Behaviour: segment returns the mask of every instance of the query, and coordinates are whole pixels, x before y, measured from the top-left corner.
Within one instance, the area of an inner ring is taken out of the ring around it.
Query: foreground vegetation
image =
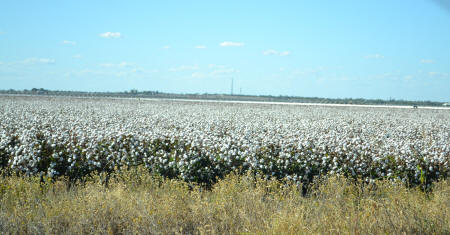
[[[43,184],[38,177],[5,176],[0,178],[0,230],[5,234],[230,234],[379,234],[450,234],[450,191],[449,182],[445,180],[433,184],[433,192],[427,194],[416,188],[408,188],[390,181],[378,181],[374,184],[363,184],[337,176],[330,176],[320,182],[315,182],[307,197],[302,196],[298,185],[277,180],[267,180],[250,173],[239,176],[233,173],[216,183],[211,190],[203,190],[199,187],[179,180],[171,180],[152,175],[142,168],[122,172],[114,175],[108,187],[101,184],[100,176],[95,176],[84,183],[67,188],[68,182],[62,179],[50,183],[48,177]]]

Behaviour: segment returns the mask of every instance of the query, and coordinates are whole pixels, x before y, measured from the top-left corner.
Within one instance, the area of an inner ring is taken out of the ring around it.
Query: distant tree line
[[[448,106],[448,103],[433,101],[412,101],[391,99],[387,100],[379,99],[367,99],[359,98],[355,99],[351,98],[331,98],[309,97],[285,96],[272,96],[262,95],[258,96],[248,95],[209,94],[185,94],[165,93],[157,91],[139,91],[135,89],[121,92],[96,92],[74,91],[69,91],[49,90],[42,88],[34,88],[30,90],[16,90],[12,89],[6,90],[0,90],[0,94],[23,95],[36,95],[59,96],[93,97],[111,97],[134,98],[159,98],[182,99],[224,100],[272,102],[312,103],[335,104],[348,104],[371,105],[386,105],[421,106]]]

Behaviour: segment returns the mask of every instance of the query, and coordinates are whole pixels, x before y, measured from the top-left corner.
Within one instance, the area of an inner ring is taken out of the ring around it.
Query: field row
[[[30,175],[46,175],[50,177],[66,176],[75,181],[93,173],[110,173],[130,166],[143,165],[152,172],[168,177],[209,184],[232,171],[255,171],[266,176],[306,183],[311,182],[314,177],[329,174],[340,174],[369,181],[382,178],[397,179],[411,185],[425,185],[439,179],[447,178],[449,173],[450,145],[450,112],[445,110],[401,109],[360,107],[292,106],[285,105],[216,103],[169,101],[58,98],[39,97],[0,97],[0,167],[9,172],[19,172]]]

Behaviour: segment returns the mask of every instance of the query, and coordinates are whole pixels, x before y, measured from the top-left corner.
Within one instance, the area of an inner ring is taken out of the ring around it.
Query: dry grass
[[[287,185],[276,181],[255,179],[249,175],[245,176],[230,175],[216,184],[212,190],[202,190],[198,187],[192,187],[181,181],[165,180],[140,171],[130,171],[121,174],[112,180],[108,188],[101,185],[99,176],[84,184],[75,186],[68,189],[64,181],[41,185],[38,178],[12,177],[0,178],[0,231],[6,234],[256,234],[450,234],[450,222],[449,207],[450,189],[448,181],[437,182],[434,186],[433,193],[427,195],[416,189],[410,189],[387,182],[378,182],[376,187],[352,183],[343,178],[333,177],[315,185],[309,197],[302,197],[297,185]]]

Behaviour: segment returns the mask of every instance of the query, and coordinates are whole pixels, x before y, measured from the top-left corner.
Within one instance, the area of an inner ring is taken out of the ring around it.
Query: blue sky
[[[234,92],[255,95],[284,95],[337,98],[367,98],[450,101],[450,7],[443,0],[311,1],[88,1],[18,1],[3,1],[0,5],[0,89],[21,89],[42,88],[58,90],[105,91],[121,91],[133,89],[183,93],[230,93],[231,79],[234,79]]]

